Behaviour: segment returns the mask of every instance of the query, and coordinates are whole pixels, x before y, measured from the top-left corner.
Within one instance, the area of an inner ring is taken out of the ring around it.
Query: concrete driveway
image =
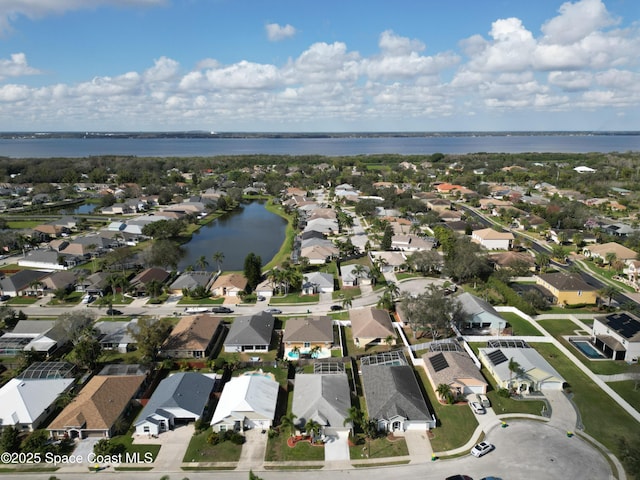
[[[162,472],[173,471],[181,465],[187,449],[195,430],[193,424],[183,426],[180,426],[173,430],[161,434],[156,438],[149,439],[143,436],[135,438],[134,443],[148,444],[155,443],[162,445],[153,465],[153,470]]]
[[[349,447],[348,443],[349,439],[349,431],[338,432],[338,435],[332,435],[325,444],[325,462],[329,462],[344,461],[349,462],[350,458]]]
[[[263,465],[266,451],[268,436],[263,430],[257,428],[244,431],[245,439],[245,443],[243,444],[241,453],[236,470],[240,470],[247,471],[253,469],[261,470]]]

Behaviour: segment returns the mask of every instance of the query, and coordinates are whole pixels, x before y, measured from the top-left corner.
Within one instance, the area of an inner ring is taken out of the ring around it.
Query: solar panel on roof
[[[640,332],[640,322],[636,319],[626,313],[617,313],[619,314],[608,315],[607,320],[608,326],[613,329],[626,338],[630,338]]]
[[[495,339],[487,341],[487,346],[493,348],[530,348],[526,341],[519,339]]]
[[[507,358],[501,350],[494,350],[496,351],[489,352],[487,355],[493,365],[498,365],[507,361],[508,360]]]
[[[438,372],[445,369],[449,367],[449,365],[444,356],[442,353],[441,353],[429,358],[433,368],[434,368],[435,372]]]

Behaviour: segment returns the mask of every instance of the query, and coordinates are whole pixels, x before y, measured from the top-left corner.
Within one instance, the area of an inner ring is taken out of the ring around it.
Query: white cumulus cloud
[[[8,77],[16,77],[30,75],[35,75],[41,73],[39,70],[29,66],[27,62],[26,55],[23,53],[16,53],[11,55],[10,59],[0,59],[0,81]]]
[[[297,32],[295,28],[288,24],[283,26],[276,23],[270,23],[265,26],[266,31],[268,40],[274,42],[280,41],[289,38],[293,37]]]

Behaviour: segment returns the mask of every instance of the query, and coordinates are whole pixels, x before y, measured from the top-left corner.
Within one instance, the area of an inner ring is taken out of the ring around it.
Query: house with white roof
[[[0,427],[13,426],[19,431],[32,431],[38,428],[53,410],[52,406],[60,394],[70,389],[74,382],[74,378],[34,379],[25,379],[13,378],[0,389]]]
[[[511,249],[513,245],[514,237],[511,232],[499,232],[491,228],[484,228],[486,229],[475,230],[472,232],[471,241],[480,245],[490,250],[507,250]]]
[[[224,387],[211,421],[211,425],[214,432],[227,431],[243,431],[248,429],[257,428],[265,430],[271,427],[275,416],[277,400],[279,389],[279,384],[270,375],[253,372],[241,376],[232,378]]]
[[[488,347],[479,349],[479,358],[497,382],[498,387],[517,391],[519,393],[525,393],[535,391],[552,390],[561,391],[566,380],[534,349],[527,346],[523,348],[515,347]],[[516,367],[514,372],[513,367]]]

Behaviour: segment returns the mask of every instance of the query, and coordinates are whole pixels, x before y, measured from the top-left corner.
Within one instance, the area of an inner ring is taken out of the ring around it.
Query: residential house
[[[171,358],[207,358],[212,352],[221,339],[225,328],[221,318],[207,314],[185,316],[181,318],[161,347],[160,351],[161,355]]]
[[[131,409],[133,400],[139,393],[146,379],[146,371],[137,366],[127,365],[118,365],[116,374],[107,374],[101,373],[91,378],[78,394],[47,427],[53,438],[77,438],[96,437],[111,438],[115,432],[115,427],[119,419],[125,416]]]
[[[21,432],[37,430],[54,410],[54,403],[59,396],[70,389],[75,381],[74,378],[29,379],[13,378],[0,388],[0,429],[10,425]]]
[[[499,314],[492,305],[478,297],[466,292],[456,297],[462,308],[462,318],[458,325],[461,330],[471,330],[494,335],[498,335],[502,334],[507,325],[507,321],[502,317]]]
[[[331,349],[333,345],[334,338],[332,318],[325,316],[309,316],[311,317],[291,318],[287,320],[283,337],[284,351],[284,358],[291,359],[296,359],[304,355],[314,358],[324,358],[331,357]]]
[[[488,347],[479,349],[479,358],[497,382],[498,387],[516,391],[520,393],[549,390],[562,391],[565,381],[563,377],[534,349],[526,347],[527,348],[509,347]],[[514,372],[510,365],[517,366],[517,371]]]
[[[170,275],[170,273],[163,269],[155,267],[151,267],[140,272],[132,278],[129,284],[132,291],[138,296],[146,296],[148,292],[148,287],[152,282],[156,282],[162,285],[166,282]]]
[[[583,254],[588,257],[595,259],[598,258],[608,263],[610,256],[619,261],[626,262],[636,260],[637,256],[636,252],[616,242],[611,242],[603,244],[590,245],[583,248]]]
[[[441,348],[441,345],[434,344],[428,352],[422,355],[424,369],[432,388],[437,395],[438,386],[442,384],[448,385],[454,397],[466,396],[470,394],[486,394],[488,385],[479,368],[471,358],[457,342],[453,341],[446,344],[447,348]]]
[[[210,400],[210,396],[216,382],[215,375],[210,375],[193,372],[179,372],[171,375],[161,381],[148,402],[138,416],[134,424],[137,435],[158,435],[166,431],[171,430],[177,425],[200,420]]]
[[[109,284],[109,278],[110,274],[107,272],[97,272],[90,275],[83,279],[79,279],[76,283],[76,291],[83,292],[92,295],[103,296]]]
[[[337,257],[339,253],[339,249],[330,242],[318,245],[301,246],[300,256],[307,258],[310,265],[321,265],[330,262],[332,259]]]
[[[94,323],[94,328],[99,334],[98,340],[101,346],[104,350],[114,350],[121,353],[125,353],[134,349],[137,343],[134,337],[134,333],[138,331],[138,319],[133,319],[129,321],[103,321]]]
[[[18,259],[17,263],[21,267],[37,269],[48,271],[64,270],[68,269],[68,265],[65,264],[65,256],[60,253],[50,249],[43,250],[34,250],[30,251],[22,258]]]
[[[356,264],[351,264],[347,265],[341,265],[340,269],[343,287],[354,287],[364,285],[372,285],[372,275],[369,267],[367,266]]]
[[[301,291],[303,295],[310,295],[322,293],[330,293],[334,291],[334,278],[332,274],[320,272],[310,272],[304,274],[302,282]]]
[[[33,351],[47,355],[51,355],[70,340],[68,334],[63,325],[53,320],[20,320],[11,332],[4,333],[0,338],[0,356],[14,356],[25,351]]]
[[[589,305],[596,304],[598,296],[597,292],[597,288],[586,283],[579,274],[569,274],[562,272],[543,274],[535,276],[537,285],[549,291],[556,304],[561,305],[573,305],[584,304]]]
[[[509,251],[505,252],[491,253],[488,256],[489,261],[493,264],[495,270],[498,270],[510,268],[525,268],[532,272],[536,270],[535,258],[530,253],[514,251]]]
[[[224,352],[268,352],[274,332],[275,320],[271,313],[261,312],[256,314],[236,317],[230,328],[229,332],[224,342]]]
[[[275,287],[274,283],[271,279],[267,278],[256,286],[254,293],[259,297],[264,297],[266,300],[274,295]]]
[[[436,243],[435,238],[425,238],[414,235],[392,235],[391,247],[393,250],[397,250],[409,252],[422,251],[429,251],[433,249]]]
[[[36,270],[21,270],[10,276],[6,276],[0,279],[0,291],[2,295],[8,295],[12,297],[41,294],[43,289],[42,280],[50,273]]]
[[[385,310],[373,308],[350,309],[349,314],[351,324],[352,334],[355,345],[363,348],[370,345],[377,345],[386,344],[395,345],[396,341],[396,334],[389,313]]]
[[[41,282],[43,286],[43,294],[54,294],[58,291],[73,291],[75,287],[76,277],[76,271],[57,271],[59,272],[52,273],[42,279]]]
[[[626,312],[617,312],[602,316],[596,316],[594,319],[592,335],[592,341],[596,347],[600,349],[607,357],[616,360],[622,360],[632,363],[637,363],[640,356],[640,318],[632,313]]]
[[[182,294],[185,289],[192,290],[200,286],[208,290],[212,279],[212,273],[205,271],[193,271],[189,272],[185,272],[178,277],[168,288],[168,289],[171,294]]]
[[[491,228],[484,228],[486,229],[476,230],[472,231],[471,241],[480,245],[490,250],[507,250],[511,249],[513,245],[514,237],[511,232],[499,232]]]
[[[255,428],[267,430],[272,426],[275,415],[279,389],[279,384],[271,376],[264,374],[250,373],[237,377],[233,377],[225,385],[211,420],[211,424],[213,432],[228,431],[242,431]]]
[[[405,254],[401,252],[378,251],[376,252],[369,252],[370,259],[374,265],[378,265],[381,272],[383,273],[404,271],[406,268],[406,262],[407,258]]]
[[[446,199],[438,198],[432,199],[426,199],[426,204],[429,209],[438,212],[442,212],[451,209],[452,204],[450,200]]]
[[[295,419],[298,430],[303,431],[306,423],[311,420],[320,425],[319,435],[328,437],[335,436],[347,437],[353,428],[353,423],[347,420],[351,406],[351,394],[347,375],[343,369],[330,373],[316,373],[312,374],[296,373],[295,378],[291,413],[295,414]]]
[[[408,430],[426,431],[436,426],[435,418],[428,408],[423,396],[412,367],[405,363],[397,364],[397,359],[393,364],[379,363],[368,363],[363,359],[361,369],[361,376],[367,410],[368,418],[377,419],[378,425],[378,430],[390,432],[396,435],[401,435]]]
[[[213,296],[224,296],[237,297],[240,292],[245,292],[247,285],[247,280],[244,275],[237,273],[219,275],[210,288],[210,291]]]

